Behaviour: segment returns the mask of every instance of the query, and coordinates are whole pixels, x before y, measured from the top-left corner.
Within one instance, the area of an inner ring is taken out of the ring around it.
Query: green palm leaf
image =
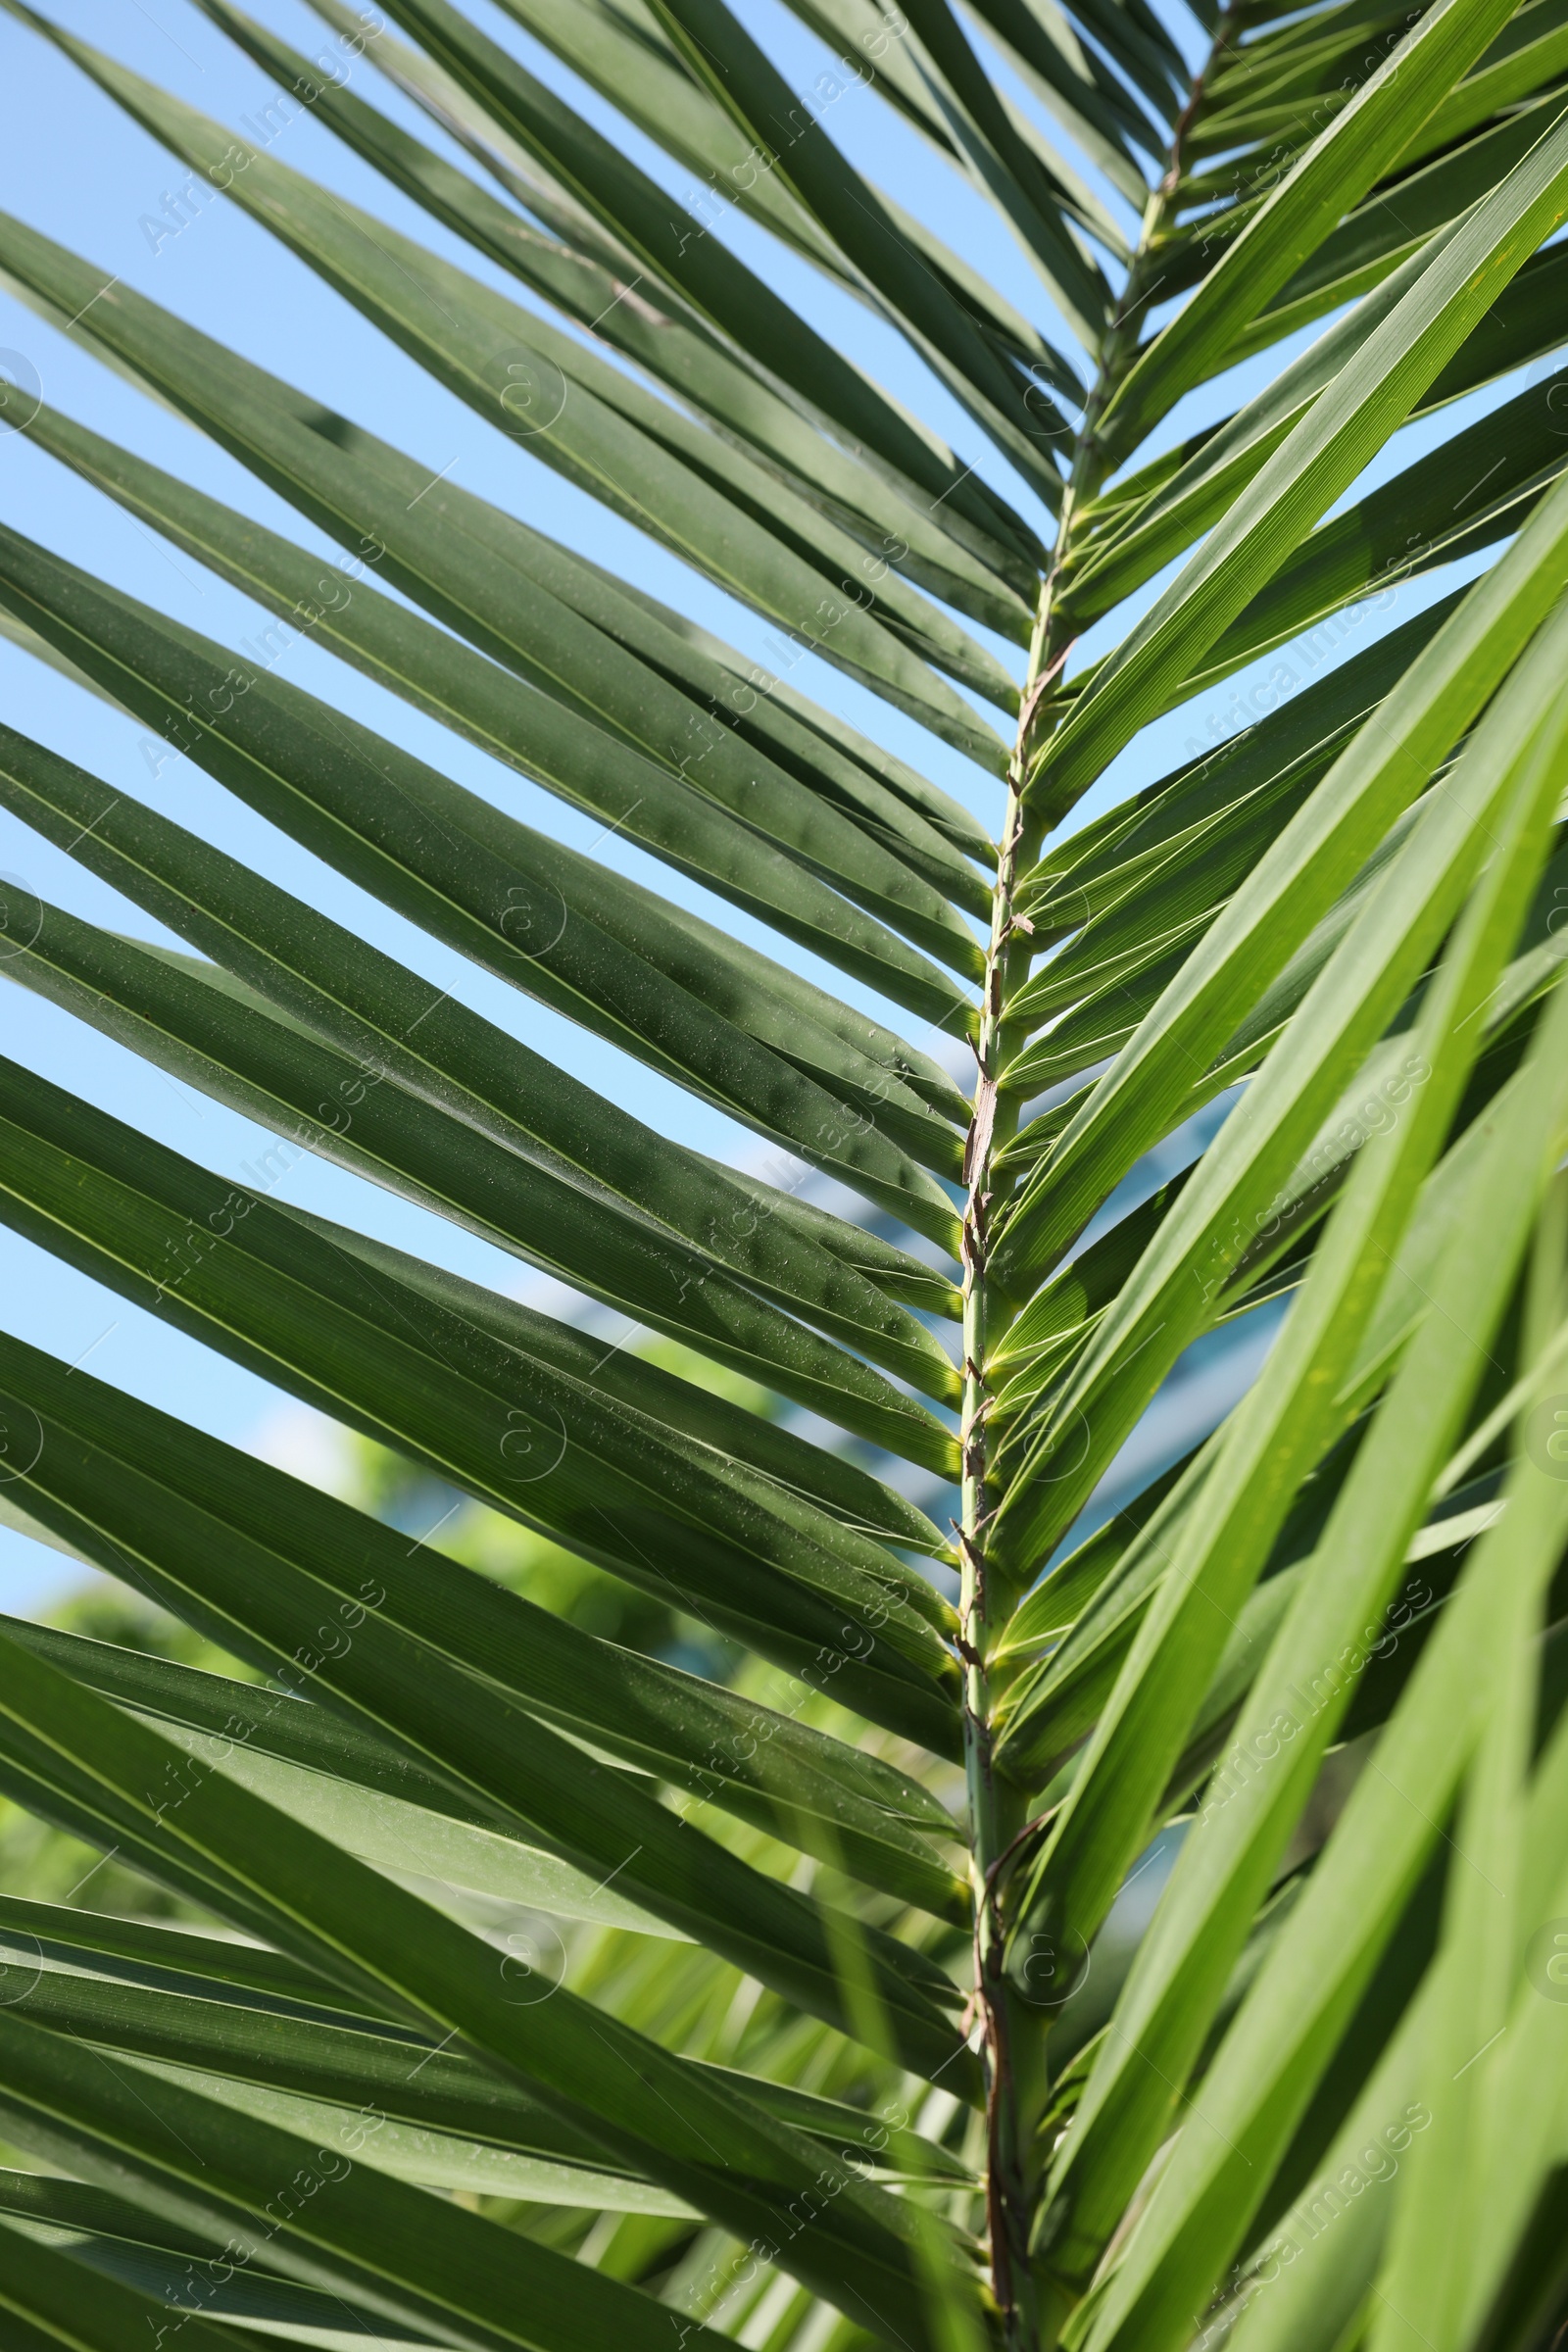
[[[89,1867],[0,1880],[0,2337],[25,2351],[150,2342],[818,2352],[1545,2352],[1568,2318],[1561,1973],[1568,1855],[1564,894],[1568,43],[1558,0],[1151,8],[1146,0],[796,0],[778,22],[716,0],[394,0],[387,17],[198,3],[180,74],[11,0],[2,37],[84,126],[190,175],[118,270],[1,212],[2,282],[51,343],[0,380],[0,622],[56,701],[0,728],[0,965],[19,1037],[0,1063],[0,1224],[202,1364],[221,1358],[327,1417],[351,1501],[166,1410],[160,1371],[111,1373],[17,1311],[0,1332],[0,1523],[122,1594],[85,1623],[0,1617],[0,1795]],[[159,256],[206,210],[243,217],[244,254],[400,372],[347,414],[224,337]],[[211,1138],[165,1140],[149,1074],[263,1136],[240,1182]],[[117,554],[116,516],[202,592],[199,624]],[[462,434],[464,483],[425,460],[411,386]],[[233,126],[231,68],[282,93]]]

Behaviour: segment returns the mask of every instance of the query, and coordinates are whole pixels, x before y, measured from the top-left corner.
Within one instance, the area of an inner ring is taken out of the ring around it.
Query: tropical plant
[[[1568,682],[1568,373],[1537,368],[1567,336],[1568,15],[1561,0],[1256,0],[1165,22],[1143,0],[790,0],[835,60],[799,89],[726,0],[503,0],[495,36],[445,0],[318,1],[327,45],[310,59],[225,0],[200,4],[283,93],[239,136],[16,0],[10,39],[51,41],[189,172],[169,227],[220,190],[476,414],[779,634],[882,703],[953,790],[606,567],[429,469],[19,219],[0,218],[7,286],[225,450],[343,552],[335,565],[10,383],[5,422],[276,619],[239,656],[5,527],[0,597],[13,631],[398,916],[768,1141],[770,1179],[677,1143],[246,863],[9,726],[0,730],[0,804],[179,944],[118,934],[7,885],[4,972],[281,1139],[232,1185],[14,1060],[0,1061],[0,1217],[59,1257],[647,1598],[617,1641],[12,1337],[0,1338],[7,1514],[143,1593],[238,1666],[228,1674],[66,1627],[0,1630],[0,1789],[117,1864],[120,1904],[0,1897],[0,2341],[23,2348],[362,2342],[565,2352],[849,2347],[1332,2352],[1544,2345],[1568,2310],[1568,1593],[1567,995],[1556,989]],[[285,1201],[273,1180],[304,1152],[391,1190],[686,1350],[661,1362]],[[670,899],[529,825],[278,672],[301,635],[686,878]],[[1216,1430],[1107,1521],[1085,1506],[1192,1344],[1248,1314],[1278,1323],[1263,1368]],[[832,110],[850,88],[989,208],[999,249],[1033,264],[1047,331],[850,162]],[[270,149],[305,110],[439,229],[429,245],[339,197]],[[1313,629],[1236,731],[1152,776],[1158,718]],[[909,379],[883,390],[832,332],[848,297],[903,341]],[[1328,662],[1326,622],[1419,577],[1399,619]],[[727,1678],[662,1655],[671,1608],[707,1627]],[[692,210],[623,151],[652,146],[702,183]],[[814,321],[743,256],[784,252]],[[916,411],[940,397],[979,454],[962,460]],[[950,1527],[918,1505],[912,1469],[956,1490]],[[932,1032],[974,1049],[967,1095]],[[570,70],[542,79],[518,29]]]

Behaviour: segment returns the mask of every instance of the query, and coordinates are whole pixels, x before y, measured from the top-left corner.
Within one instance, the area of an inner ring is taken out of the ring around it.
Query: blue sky
[[[691,614],[755,657],[763,659],[763,624],[457,403],[232,205],[215,197],[176,236],[159,235],[159,215],[186,172],[47,44],[8,18],[0,21],[0,205],[350,416]],[[138,726],[11,644],[0,642],[0,709],[10,722],[217,842],[428,975],[655,1125],[724,1158],[759,1160],[759,1139],[441,948],[270,829],[187,761],[154,754]],[[279,1394],[0,1228],[5,1323],[32,1342],[232,1442],[249,1445],[277,1420]],[[238,646],[266,615],[61,469],[20,433],[0,434],[0,513],[7,521],[224,645]],[[24,380],[33,371],[48,401],[308,546],[328,544],[216,448],[0,289],[0,368]],[[0,991],[4,1051],[213,1169],[235,1176],[265,1142],[259,1129],[162,1075],[18,987]],[[284,657],[282,671],[519,814],[669,893],[871,1006],[872,999],[473,750],[300,638]],[[1065,348],[1069,341],[1026,261],[985,203],[862,88],[834,107],[830,128],[858,164],[981,268]],[[67,0],[58,21],[236,128],[267,100],[270,85],[193,6],[170,0]],[[733,214],[718,228],[864,368],[901,393],[998,486],[1027,502],[974,427],[889,329]],[[303,1159],[287,1180],[288,1198],[512,1291],[526,1287],[526,1269],[483,1244],[325,1164]],[[522,291],[380,181],[304,114],[283,130],[271,152],[422,239],[528,307]],[[792,681],[901,753],[995,822],[1000,788],[837,672],[808,657]],[[0,867],[48,900],[136,936],[159,936],[148,920],[10,818],[0,815]],[[1232,725],[1246,674],[1149,730],[1099,785],[1082,814],[1165,772],[1216,716]],[[485,0],[472,0],[471,14],[684,199],[687,178]],[[23,1538],[0,1531],[0,1608],[33,1610],[61,1588],[62,1564]],[[826,60],[822,46],[773,0],[745,0],[741,13],[803,90]],[[1164,443],[1226,412],[1282,363],[1278,352],[1184,403],[1160,431]],[[332,42],[317,17],[293,0],[253,0],[253,13],[314,57]],[[1350,654],[1452,581],[1401,590],[1347,635]],[[441,138],[364,62],[354,86],[435,145]],[[1457,425],[1452,411],[1403,435],[1372,471],[1377,480]]]

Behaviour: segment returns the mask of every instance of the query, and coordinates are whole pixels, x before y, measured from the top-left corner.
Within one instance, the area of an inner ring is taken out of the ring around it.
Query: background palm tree
[[[1568,2310],[1567,1189],[1568,1001],[1557,991],[1568,688],[1568,377],[1544,365],[1568,334],[1568,33],[1559,0],[1241,6],[1199,22],[1132,0],[796,0],[800,28],[706,0],[390,0],[383,15],[318,0],[310,51],[221,0],[199,12],[276,86],[236,130],[38,11],[3,0],[14,40],[69,59],[83,115],[112,101],[175,160],[143,240],[154,257],[215,203],[235,205],[521,456],[568,483],[667,560],[675,602],[453,480],[26,220],[0,215],[5,283],[63,335],[201,430],[299,519],[281,532],[68,414],[16,354],[4,392],[13,449],[46,456],[264,613],[236,649],[0,525],[0,603],[20,643],[137,722],[149,778],[185,760],[299,853],[300,888],[10,725],[0,728],[0,807],[131,909],[124,932],[6,883],[3,974],[271,1134],[233,1182],[21,1061],[0,1060],[0,1218],[56,1257],[360,1434],[359,1488],[331,1496],[24,1338],[0,1334],[5,1515],[136,1594],[115,1614],[0,1628],[0,1789],[55,1834],[0,1902],[0,2338],[9,2346],[336,2344],[964,2351],[1544,2346]],[[677,1108],[657,1125],[513,1032],[514,990],[767,1145],[760,1171],[696,1150]],[[310,1157],[564,1285],[564,1313],[287,1197]],[[846,105],[875,109],[987,222],[983,270],[852,161]],[[388,735],[282,674],[301,647],[401,699]],[[1173,1431],[1170,1382],[1235,1344],[1257,1376]],[[275,152],[301,120],[347,146],[376,210]],[[771,650],[753,660],[691,616],[718,596]],[[874,320],[884,384],[845,347],[846,304]],[[520,777],[598,830],[517,816]],[[456,1517],[441,1541],[407,1508],[410,1480]],[[1189,706],[1236,676],[1235,722]],[[430,942],[486,988],[431,978]]]

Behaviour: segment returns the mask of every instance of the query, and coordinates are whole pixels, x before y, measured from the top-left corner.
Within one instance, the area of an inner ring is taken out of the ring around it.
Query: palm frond
[[[329,1420],[383,1483],[329,1494],[17,1313],[0,1334],[0,1523],[123,1595],[90,1624],[0,1617],[0,1797],[114,1875],[20,1866],[0,1894],[0,2336],[23,2351],[289,2342],[573,2352],[734,2341],[766,2352],[1544,2352],[1564,2324],[1568,1207],[1566,767],[1568,40],[1556,0],[1259,0],[1157,14],[1143,0],[797,0],[777,18],[716,0],[515,0],[184,11],[191,74],[168,74],[128,22],[100,46],[54,10],[3,0],[7,53],[95,136],[189,177],[142,228],[150,264],[210,207],[276,281],[400,372],[346,415],[307,348],[265,365],[94,220],[95,196],[0,214],[0,274],[24,318],[0,394],[18,493],[0,524],[6,656],[55,699],[0,728],[2,976],[50,1023],[0,1059],[0,1222],[59,1268]],[[257,1141],[242,1171],[133,1106],[154,1072]],[[115,517],[216,592],[200,617],[118,554]],[[430,466],[410,385],[480,460]],[[232,71],[278,92],[234,128]],[[30,485],[103,535],[88,554]],[[412,1544],[408,1493],[446,1506]]]

